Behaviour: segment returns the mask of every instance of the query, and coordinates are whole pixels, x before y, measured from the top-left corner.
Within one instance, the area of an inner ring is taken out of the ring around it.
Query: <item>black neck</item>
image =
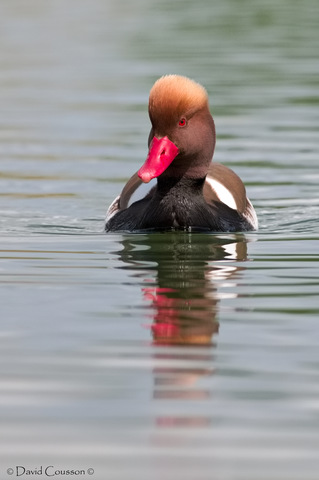
[[[202,194],[203,188],[205,181],[206,177],[201,178],[179,177],[170,177],[161,175],[157,179],[157,191],[160,196],[164,196],[164,195],[182,190],[188,194],[186,195],[198,195]]]

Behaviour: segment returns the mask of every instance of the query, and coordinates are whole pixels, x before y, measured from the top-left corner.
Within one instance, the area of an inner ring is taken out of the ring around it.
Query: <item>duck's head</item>
[[[175,75],[166,75],[157,80],[151,90],[149,100],[149,114],[152,125],[149,137],[149,152],[145,163],[139,170],[138,174],[142,181],[146,183],[162,174],[176,177],[187,176],[194,178],[201,178],[205,176],[213,155],[215,144],[215,129],[213,120],[209,110],[208,96],[206,90],[201,85],[186,77]]]

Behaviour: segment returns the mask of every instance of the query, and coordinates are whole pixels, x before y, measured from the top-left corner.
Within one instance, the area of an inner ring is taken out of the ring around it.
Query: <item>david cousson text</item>
[[[48,477],[61,476],[79,476],[88,474],[91,475],[95,471],[92,469],[85,470],[83,469],[60,469],[55,467],[51,465],[47,466],[43,466],[37,467],[33,469],[28,469],[23,466],[18,466],[13,469],[8,469],[8,474],[13,474],[14,472],[16,477],[27,476],[39,476],[43,475]]]

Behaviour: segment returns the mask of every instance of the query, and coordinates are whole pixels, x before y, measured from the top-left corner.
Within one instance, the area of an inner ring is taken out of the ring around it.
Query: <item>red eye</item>
[[[179,122],[179,126],[182,127],[184,127],[186,124],[186,119],[185,118],[181,118]]]

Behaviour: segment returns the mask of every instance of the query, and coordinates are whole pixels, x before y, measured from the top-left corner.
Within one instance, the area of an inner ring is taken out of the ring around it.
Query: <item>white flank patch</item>
[[[258,230],[258,220],[257,215],[253,206],[248,198],[247,199],[247,206],[244,213],[243,214],[245,218],[249,221],[255,230]]]
[[[211,187],[215,192],[221,202],[225,204],[231,208],[237,210],[237,205],[233,196],[229,190],[223,185],[219,182],[218,181],[211,178],[206,178],[206,182],[208,182]]]
[[[119,210],[118,201],[119,203],[120,196],[117,196],[109,207],[106,214],[106,218],[105,221],[108,222]]]

